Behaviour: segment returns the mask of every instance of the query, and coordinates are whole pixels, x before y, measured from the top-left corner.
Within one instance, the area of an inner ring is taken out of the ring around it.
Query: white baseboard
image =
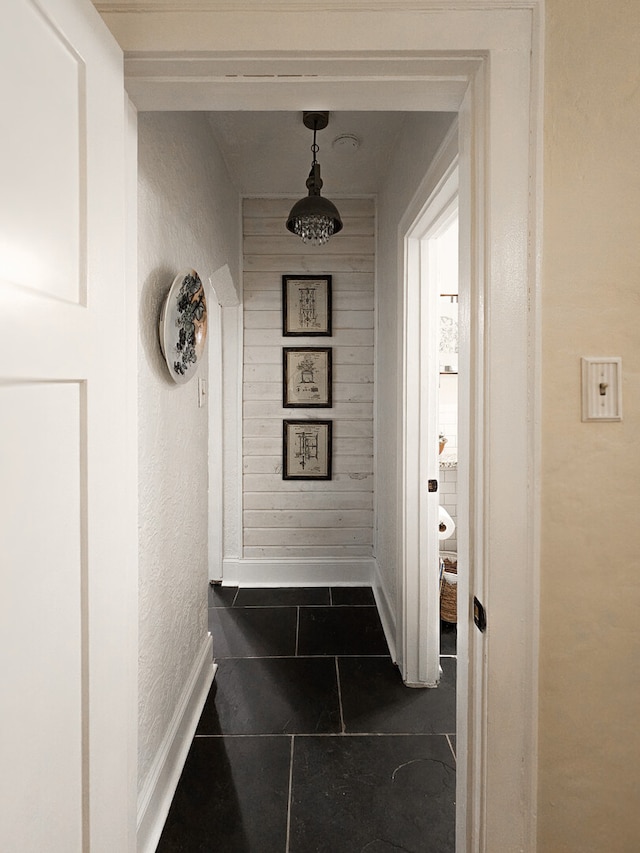
[[[137,833],[137,853],[155,853],[178,782],[207,696],[215,675],[216,666],[213,662],[211,634],[208,634],[196,661],[172,720],[159,749],[138,800]]]
[[[391,606],[386,589],[379,574],[378,566],[376,561],[374,571],[374,577],[372,585],[378,611],[389,648],[392,660],[397,664],[396,629],[395,609]]]
[[[313,559],[303,560],[282,558],[284,559],[225,559],[223,565],[223,585],[244,587],[347,586],[373,585],[376,561],[372,558],[350,559]]]

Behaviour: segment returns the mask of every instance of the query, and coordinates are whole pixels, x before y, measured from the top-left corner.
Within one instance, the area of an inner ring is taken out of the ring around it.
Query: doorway
[[[450,521],[441,523],[441,498],[444,482],[440,469],[440,384],[446,382],[446,392],[456,402],[455,466],[458,462],[457,395],[458,353],[451,353],[441,367],[441,300],[443,292],[458,292],[458,196],[457,137],[453,132],[439,159],[434,162],[402,223],[404,264],[402,451],[403,469],[401,566],[403,595],[398,614],[402,635],[401,671],[407,686],[436,687],[440,677],[440,591],[441,581],[439,547],[445,533],[451,534]],[[454,342],[442,341],[448,349],[458,350],[457,315]],[[463,417],[469,412],[468,406],[462,406]],[[455,374],[455,391],[450,386]],[[443,451],[448,440],[444,434]],[[452,255],[452,238],[456,243]]]
[[[473,437],[473,494],[461,510],[468,514],[477,572],[474,592],[489,605],[491,642],[482,643],[476,635],[468,650],[473,663],[462,677],[461,686],[469,697],[467,721],[470,737],[460,743],[459,847],[466,850],[478,840],[476,849],[490,849],[508,836],[526,849],[532,808],[522,809],[521,802],[534,803],[535,773],[521,771],[535,756],[535,702],[535,608],[530,607],[536,572],[510,572],[512,563],[535,568],[535,526],[530,525],[535,489],[529,489],[535,436],[530,426],[535,339],[528,307],[534,273],[527,260],[527,248],[536,229],[531,217],[531,116],[521,105],[532,102],[531,76],[520,67],[531,60],[531,18],[515,15],[529,41],[500,55],[501,63],[490,65],[480,53],[465,61],[457,76],[448,67],[449,83],[443,83],[446,60],[441,53],[435,70],[432,57],[401,56],[368,57],[369,64],[347,67],[353,57],[308,55],[232,57],[199,58],[200,84],[206,76],[212,84],[205,99],[202,85],[194,87],[193,109],[260,109],[267,101],[271,109],[307,108],[309,86],[292,78],[313,78],[313,86],[322,88],[335,109],[431,109],[439,85],[439,109],[457,109],[460,114],[460,184],[468,189],[461,201],[461,225],[473,236],[466,271],[475,287],[469,301],[476,319],[467,352],[474,369],[467,380],[478,416]],[[141,108],[167,109],[174,108],[176,91],[187,93],[188,63],[166,51],[163,58],[137,56],[131,60],[130,92]],[[513,30],[493,15],[492,45],[513,45]],[[422,25],[420,32],[434,51],[452,43],[437,27],[427,33]],[[477,28],[457,22],[451,32],[465,31],[466,44],[477,44]],[[494,660],[501,672],[500,684],[485,677]],[[392,579],[387,587],[393,604],[400,592]],[[388,575],[397,568],[392,556],[382,568]],[[515,240],[522,250],[506,263]],[[238,86],[238,63],[248,67]],[[391,441],[397,441],[394,418],[390,418]],[[517,732],[507,723],[516,719],[523,721]],[[491,585],[481,570],[491,565]],[[491,111],[483,98],[491,91]],[[393,526],[397,518],[387,516],[384,523]],[[234,75],[223,73],[226,61]],[[519,649],[523,660],[512,659]],[[163,85],[165,101],[158,97]],[[384,98],[379,82],[385,81]],[[490,760],[493,772],[485,773]],[[500,618],[508,610],[509,620]]]

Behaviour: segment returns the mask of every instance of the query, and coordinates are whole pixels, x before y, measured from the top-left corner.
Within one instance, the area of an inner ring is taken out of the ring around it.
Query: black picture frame
[[[287,337],[332,336],[332,275],[297,275],[289,274],[282,276],[282,298],[283,336]]]
[[[283,408],[332,408],[332,347],[288,347],[283,349]]]
[[[332,420],[283,420],[283,459],[282,474],[283,480],[311,480],[326,481],[332,479]]]

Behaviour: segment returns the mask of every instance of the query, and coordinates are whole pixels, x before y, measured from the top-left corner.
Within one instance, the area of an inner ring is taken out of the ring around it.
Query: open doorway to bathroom
[[[438,300],[438,410],[439,476],[439,517],[438,522],[440,597],[440,655],[456,656],[457,586],[458,577],[457,532],[458,514],[457,510],[458,416],[458,369],[459,365],[458,312],[459,293],[458,282],[458,207],[456,198],[452,208],[446,212],[429,241],[432,255],[435,281],[428,282],[428,286],[436,287]]]
[[[403,540],[402,544],[403,592],[403,679],[407,685],[421,687],[438,685],[442,671],[440,654],[456,655],[456,608],[458,573],[457,523],[458,403],[458,257],[459,253],[457,148],[454,140],[429,172],[403,222],[405,266],[403,340],[404,345],[403,372]]]

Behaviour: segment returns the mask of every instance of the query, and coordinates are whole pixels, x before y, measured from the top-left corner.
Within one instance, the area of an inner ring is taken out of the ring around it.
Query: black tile
[[[298,651],[299,655],[388,655],[388,649],[376,607],[345,607],[331,608],[301,608],[300,613]]]
[[[457,652],[457,627],[456,623],[450,623],[441,621],[440,642],[440,653],[444,655],[455,655]]]
[[[241,738],[196,738],[192,745],[156,853],[210,853],[214,850],[243,853],[283,853],[286,843],[291,738],[287,737],[245,737]]]
[[[353,605],[375,605],[375,599],[371,587],[331,587],[332,602],[334,606]]]
[[[234,734],[335,733],[340,731],[340,714],[335,663],[335,658],[268,658],[264,659],[234,659],[221,661],[216,677],[203,711],[197,730],[197,734]]]
[[[295,737],[290,838],[290,853],[352,853],[365,850],[369,853],[389,853],[402,850],[408,853],[453,853],[455,846],[455,779],[454,760],[445,737],[424,735],[406,736],[342,736],[315,738],[302,736]]]
[[[269,656],[295,656],[297,615],[297,608],[235,608],[209,608],[209,629],[212,635],[214,658]]]
[[[211,585],[210,583],[208,594],[208,607],[231,607],[236,596],[238,589],[237,587],[227,587],[217,584]]]
[[[330,605],[329,587],[314,587],[294,588],[243,588],[239,590],[234,606],[289,606]]]
[[[445,734],[455,732],[456,699],[455,694],[456,661],[452,658],[441,658],[443,673],[437,688],[409,688],[404,685],[399,671],[388,658],[357,658],[340,658],[338,663],[344,721],[347,733],[361,732]]]

